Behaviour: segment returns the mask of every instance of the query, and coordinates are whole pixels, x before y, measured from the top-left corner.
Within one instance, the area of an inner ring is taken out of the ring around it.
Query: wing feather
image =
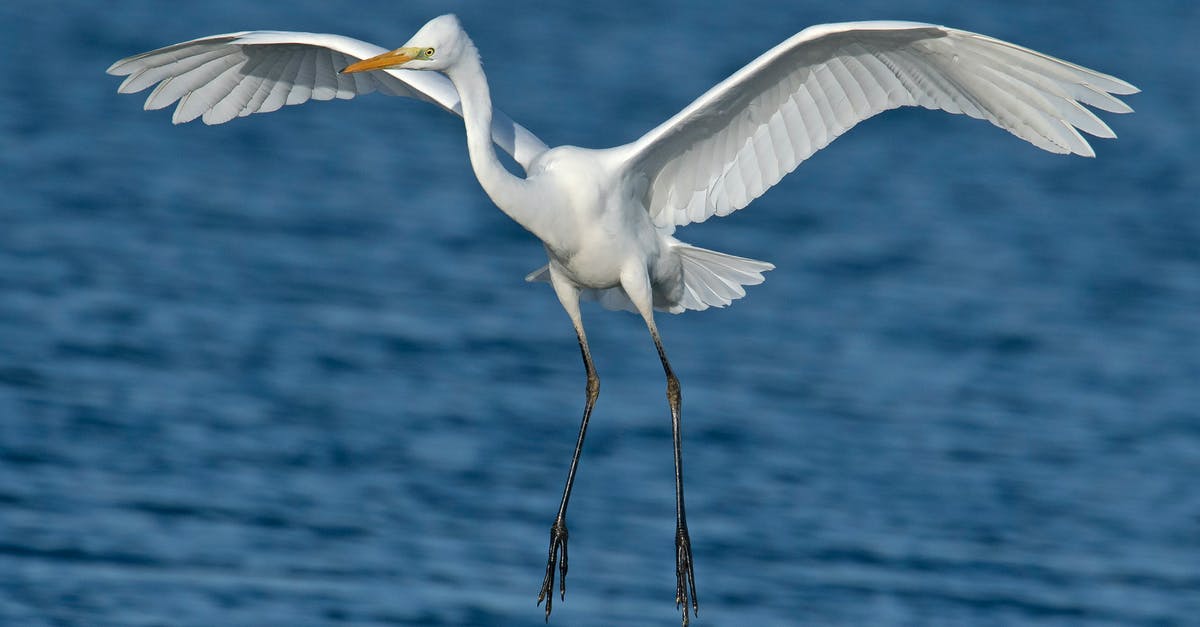
[[[337,89],[336,82],[337,70],[333,63],[333,52],[323,48],[318,48],[316,57],[314,99],[321,100],[330,100],[335,97]]]
[[[256,69],[257,75],[253,74],[248,75],[248,82],[257,83],[254,92],[239,113],[239,117],[244,117],[261,111],[262,104],[270,94],[281,65],[286,63],[287,56],[275,50],[263,54],[264,62]]]
[[[194,89],[197,82],[218,74],[228,68],[230,63],[229,55],[218,55],[212,56],[202,55],[203,61],[193,63],[189,61],[181,64],[177,72],[163,80],[152,92],[145,102],[145,109],[150,110],[162,109],[187,95]]]
[[[801,32],[766,53],[712,89],[675,116],[624,149],[625,166],[648,181],[643,201],[656,224],[666,227],[700,221],[741,209],[810,156],[859,122],[886,110],[902,106],[919,106],[984,119],[1047,151],[1093,156],[1092,148],[1078,130],[1103,138],[1114,137],[1112,130],[1084,105],[1119,114],[1132,110],[1116,96],[1137,93],[1137,88],[1117,78],[994,38],[934,25],[906,22],[862,22],[815,26]]]
[[[127,94],[139,92],[151,86],[172,76],[182,74],[213,59],[231,54],[236,51],[231,49],[221,48],[197,47],[192,54],[185,55],[181,54],[167,55],[156,64],[147,64],[128,76],[117,89],[119,93]]]
[[[287,95],[290,91],[292,85],[291,80],[296,70],[298,58],[296,54],[288,54],[282,64],[277,67],[277,71],[270,78],[272,83],[268,94],[261,104],[258,113],[264,113],[273,112],[285,106]],[[368,85],[362,89],[360,93],[368,93],[373,90],[373,85]],[[360,92],[357,89],[346,97],[349,98]]]
[[[313,86],[313,58],[316,51],[310,48],[305,48],[298,53],[299,60],[297,65],[292,87],[287,96],[285,104],[290,105],[301,104],[310,100]]]
[[[207,124],[217,124],[256,113],[263,113],[312,100],[348,99],[375,91],[427,101],[461,116],[460,98],[452,83],[439,73],[404,70],[391,70],[343,75],[338,71],[349,64],[385,52],[384,48],[355,39],[336,35],[274,31],[245,31],[196,39],[122,59],[108,68],[108,73],[126,77],[117,90],[121,93],[135,93],[154,86],[145,103],[145,109],[160,109],[178,103],[171,119],[177,124],[200,118]],[[526,169],[547,148],[541,140],[500,111],[495,111],[492,132],[494,141]]]
[[[237,65],[231,65],[207,83],[197,88],[187,95],[186,110],[186,115],[189,120],[209,113],[214,106],[233,90],[240,81]],[[177,108],[177,114],[186,108],[182,106]]]
[[[203,121],[207,124],[219,124],[239,116],[250,100],[255,94],[263,79],[255,76],[255,73],[268,57],[258,57],[250,60],[241,68],[248,76],[231,88],[226,95],[213,105],[212,109],[204,114]]]

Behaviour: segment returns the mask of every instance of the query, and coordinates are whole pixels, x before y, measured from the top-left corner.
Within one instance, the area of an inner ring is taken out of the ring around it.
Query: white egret
[[[108,72],[128,77],[118,90],[128,94],[158,84],[144,105],[153,110],[179,101],[172,120],[179,124],[199,117],[211,124],[314,99],[348,98],[375,90],[430,101],[464,117],[470,162],[485,192],[502,211],[543,242],[550,263],[526,277],[532,281],[549,281],[575,329],[586,372],[586,396],[582,420],[558,511],[551,528],[547,567],[538,598],[550,618],[557,563],[560,598],[565,598],[567,543],[566,511],[589,418],[600,389],[580,315],[579,299],[595,299],[607,308],[633,310],[644,319],[665,371],[673,437],[676,502],[676,598],[685,625],[698,608],[684,502],[680,423],[681,393],[655,325],[654,310],[676,313],[725,305],[745,295],[744,286],[761,283],[771,264],[693,247],[672,237],[675,227],[726,215],[747,205],[813,153],[862,120],[894,107],[919,106],[985,119],[1046,151],[1094,156],[1078,129],[1105,139],[1116,135],[1083,104],[1118,114],[1132,110],[1115,96],[1139,91],[1127,82],[994,38],[930,24],[884,21],[813,25],[772,48],[643,137],[612,149],[548,148],[532,134],[493,108],[479,53],[455,16],[445,15],[428,22],[404,46],[391,51],[343,36],[258,30],[201,38],[120,60]],[[510,173],[496,156],[494,141],[526,170],[524,179]]]

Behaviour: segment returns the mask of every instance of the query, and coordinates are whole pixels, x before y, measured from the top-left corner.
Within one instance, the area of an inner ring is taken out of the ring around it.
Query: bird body
[[[1084,105],[1119,114],[1132,110],[1112,94],[1134,94],[1138,89],[1120,79],[987,36],[929,24],[889,21],[821,25],[807,28],[763,54],[638,140],[612,148],[548,147],[530,132],[494,108],[478,51],[454,15],[433,18],[402,47],[391,51],[342,36],[253,30],[197,39],[117,61],[108,72],[128,76],[118,91],[132,93],[158,84],[145,103],[149,110],[179,102],[172,121],[217,123],[314,99],[348,98],[375,90],[425,100],[463,117],[471,166],[494,204],[543,243],[549,263],[525,278],[550,283],[576,331],[587,377],[583,417],[557,516],[551,528],[546,572],[538,598],[550,618],[557,566],[560,598],[564,596],[567,567],[566,511],[590,415],[600,389],[582,322],[579,300],[598,300],[605,308],[633,310],[644,319],[664,369],[672,425],[676,489],[676,603],[683,606],[683,625],[698,608],[683,494],[681,442],[681,393],[654,321],[654,311],[679,312],[726,305],[745,295],[744,286],[761,283],[771,264],[690,246],[674,237],[676,227],[741,210],[815,152],[864,119],[899,106],[919,106],[984,119],[1047,151],[1095,156],[1079,130],[1108,139],[1116,134]],[[498,145],[526,170],[523,178],[508,171],[495,152]]]
[[[535,161],[527,180],[556,201],[555,210],[541,213],[530,231],[543,242],[550,263],[541,281],[557,276],[583,290],[616,290],[623,294],[622,273],[640,273],[648,275],[658,309],[668,309],[679,304],[683,291],[684,280],[677,247],[683,243],[671,236],[671,230],[655,225],[642,205],[634,182],[623,176],[613,151],[563,146],[549,150]]]
[[[566,145],[546,150],[531,161],[523,178],[512,175],[499,160],[491,136],[494,112],[479,52],[452,15],[430,21],[412,40],[437,43],[431,67],[438,68],[438,59],[454,59],[443,68],[460,95],[470,160],[478,180],[497,207],[543,242],[550,262],[546,276],[561,298],[578,299],[586,291],[611,307],[647,313],[657,309],[678,312],[690,308],[682,303],[688,285],[680,252],[692,249],[671,236],[673,225],[655,225],[644,203],[646,179],[639,170],[629,168],[636,144],[601,150]],[[692,279],[693,293],[687,302],[694,308],[728,304],[732,299],[723,299],[698,276]],[[741,283],[761,283],[761,273],[774,267],[764,262],[751,262],[750,270],[731,297],[742,296]]]
[[[543,242],[553,266],[564,272],[583,287],[608,288],[617,284],[620,267],[618,260],[640,255],[652,258],[661,254],[661,239],[644,209],[629,204],[631,198],[610,159],[605,159],[605,152],[570,146],[553,148],[536,161],[528,179],[532,184],[544,186],[545,193],[554,201],[555,210],[540,213],[530,231]]]
[[[724,305],[746,293],[734,287],[762,283],[761,273],[774,268],[772,264],[695,248],[673,237],[674,226],[655,224],[644,204],[645,178],[625,168],[632,145],[612,149],[589,149],[565,145],[548,150],[532,162],[526,181],[541,198],[552,199],[553,210],[537,213],[528,223],[517,220],[543,242],[550,263],[527,277],[531,281],[552,281],[555,275],[579,288],[583,297],[599,301],[608,308],[638,311],[621,279],[623,273],[646,274],[650,282],[653,309],[675,313]],[[501,199],[492,198],[502,210]]]

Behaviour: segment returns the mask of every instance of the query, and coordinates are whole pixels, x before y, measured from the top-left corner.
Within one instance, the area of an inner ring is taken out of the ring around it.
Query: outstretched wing
[[[339,70],[354,62],[386,52],[384,48],[349,37],[326,34],[273,31],[246,31],[196,39],[119,60],[107,70],[109,74],[128,76],[118,89],[119,93],[135,93],[157,84],[145,102],[145,109],[161,109],[179,101],[171,120],[178,125],[201,117],[206,124],[220,124],[240,116],[274,111],[284,106],[315,100],[346,99],[375,91],[427,101],[461,116],[460,98],[452,83],[441,74],[400,69],[340,75]],[[532,159],[548,148],[541,140],[498,110],[493,117],[492,139],[527,170]]]
[[[809,27],[772,49],[701,96],[688,107],[629,146],[627,166],[646,179],[645,205],[658,226],[682,225],[728,214],[747,205],[815,152],[859,122],[890,108],[920,106],[985,119],[1047,151],[1095,156],[1077,129],[1104,138],[1116,137],[1109,127],[1081,104],[1116,113],[1127,113],[1132,109],[1110,94],[1136,94],[1137,88],[1121,80],[1019,46],[974,33],[927,24],[889,21],[831,24]]]

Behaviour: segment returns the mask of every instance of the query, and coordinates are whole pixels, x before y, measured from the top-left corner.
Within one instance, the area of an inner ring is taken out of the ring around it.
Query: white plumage
[[[430,102],[461,116],[460,97],[448,78],[439,74],[400,69],[369,73],[343,74],[339,71],[350,64],[386,52],[385,48],[346,36],[299,32],[269,31],[246,31],[198,38],[123,59],[109,67],[107,73],[126,77],[117,92],[131,95],[158,83],[145,102],[145,110],[163,109],[179,101],[171,121],[177,125],[200,118],[207,124],[220,124],[256,113],[266,113],[311,100],[349,99],[376,91]],[[524,167],[548,148],[538,138],[498,110],[494,114],[493,140]]]
[[[1080,103],[1121,114],[1132,109],[1109,94],[1132,94],[1139,90],[1124,81],[997,39],[950,28],[910,22],[859,22],[811,26],[760,56],[635,143],[634,166],[652,179],[645,204],[658,225],[683,225],[741,209],[818,150],[861,121],[886,110],[904,106],[918,106],[985,119],[1047,151],[1094,156],[1093,150],[1075,128],[1105,139],[1116,137],[1110,128]]]
[[[470,160],[481,185],[498,207],[543,242],[550,262],[526,279],[550,282],[575,327],[588,377],[582,423],[558,513],[553,524],[545,577],[538,597],[550,615],[557,563],[561,596],[567,568],[566,511],[586,428],[599,388],[582,323],[579,299],[594,299],[610,309],[629,309],[644,317],[666,374],[674,442],[676,491],[676,599],[688,624],[688,606],[697,609],[690,543],[684,512],[680,424],[681,396],[653,319],[654,309],[673,312],[727,305],[746,294],[743,286],[761,283],[771,264],[693,247],[673,237],[674,228],[744,208],[807,158],[859,122],[888,109],[913,105],[983,118],[1046,151],[1094,156],[1080,130],[1098,137],[1115,137],[1111,129],[1083,105],[1121,114],[1131,109],[1114,96],[1138,91],[1125,81],[990,37],[934,25],[904,22],[863,22],[812,26],[765,53],[637,141],[610,149],[594,150],[565,146],[552,149],[493,107],[477,50],[453,15],[430,20],[404,47],[391,51],[343,36],[253,30],[198,39],[117,61],[108,72],[128,76],[118,91],[132,93],[158,84],[145,103],[148,110],[176,104],[174,123],[201,118],[210,125],[315,99],[349,98],[374,91],[424,100],[464,117]],[[514,157],[528,176],[515,177],[498,161],[493,142]]]

